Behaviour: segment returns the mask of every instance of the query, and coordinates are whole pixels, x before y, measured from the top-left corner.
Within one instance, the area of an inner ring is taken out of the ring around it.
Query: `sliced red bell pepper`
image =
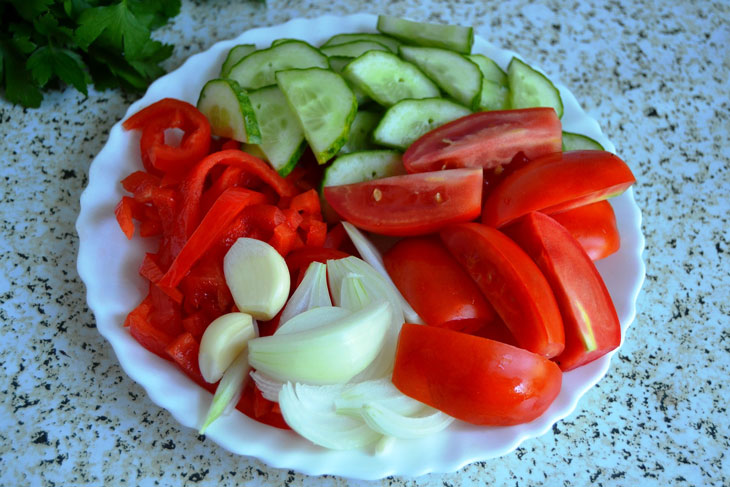
[[[133,219],[134,207],[137,202],[132,198],[124,195],[115,208],[114,212],[118,223],[123,232],[128,239],[132,238],[134,234],[134,224]]]
[[[219,164],[240,167],[245,171],[251,173],[273,188],[280,197],[291,197],[298,193],[296,188],[288,181],[283,178],[264,161],[239,150],[225,150],[207,156],[194,167],[182,183],[180,190],[183,196],[183,205],[181,211],[179,223],[190,236],[195,229],[201,217],[200,203],[207,175],[212,168]]]
[[[154,327],[144,318],[138,314],[130,313],[127,318],[126,322],[129,328],[130,334],[138,343],[151,352],[165,359],[170,359],[166,352],[166,348],[173,338],[164,332]]]
[[[308,190],[308,191],[298,194],[292,198],[289,204],[289,208],[311,215],[319,214],[321,213],[320,206],[320,201],[318,193],[313,189]]]
[[[236,408],[247,416],[261,423],[276,427],[282,429],[290,429],[283,418],[277,403],[266,400],[256,386],[253,380],[249,377],[245,382],[243,391],[240,399],[236,406]]]
[[[221,315],[231,311],[233,304],[233,299],[225,280],[223,265],[223,253],[207,252],[192,268],[181,282],[179,288],[184,296],[183,303],[183,311],[188,314],[196,313],[201,311],[205,313],[209,322]]]
[[[130,117],[122,125],[127,130],[143,130],[140,142],[140,147],[143,163],[148,171],[152,173],[183,172],[195,164],[208,153],[211,139],[211,132],[210,125],[206,117],[194,106],[186,102],[170,98],[165,98],[143,109]],[[183,130],[184,134],[178,146],[168,145],[165,140],[165,131],[174,128]]]
[[[183,332],[172,341],[164,350],[167,354],[180,368],[187,375],[199,385],[212,393],[214,392],[217,386],[206,382],[200,371],[198,359],[199,351],[199,344],[190,332]]]
[[[233,220],[245,206],[262,202],[264,198],[260,193],[240,188],[230,188],[219,197],[179,253],[159,283],[161,288],[172,288],[176,287],[195,262],[219,239]]]

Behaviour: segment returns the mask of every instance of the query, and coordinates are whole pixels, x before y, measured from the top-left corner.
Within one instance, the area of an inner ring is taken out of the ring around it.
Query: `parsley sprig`
[[[120,87],[132,91],[143,91],[150,82],[165,72],[159,64],[172,54],[173,46],[159,42],[151,37],[151,31],[163,25],[180,12],[181,0],[0,0],[0,86],[7,101],[27,107],[39,107],[43,98],[43,90],[64,84],[72,86],[81,93],[88,94],[87,87],[92,82],[97,89]]]

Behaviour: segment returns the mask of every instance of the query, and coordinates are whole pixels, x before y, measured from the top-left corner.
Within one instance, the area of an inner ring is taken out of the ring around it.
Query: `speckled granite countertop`
[[[728,232],[730,144],[730,54],[730,6],[725,2],[556,1],[470,2],[367,1],[307,2],[271,0],[266,4],[220,0],[207,2],[183,2],[182,14],[155,36],[178,46],[165,67],[173,69],[188,56],[249,28],[328,13],[383,12],[419,19],[475,25],[478,33],[495,44],[518,52],[569,87],[607,134],[638,177],[635,196],[645,221],[647,279],[638,301],[638,315],[606,377],[582,399],[576,411],[543,436],[526,442],[506,457],[470,465],[457,472],[414,479],[389,478],[372,485],[470,486],[474,485],[729,485],[727,399],[730,369]],[[75,265],[78,241],[74,225],[91,160],[104,144],[109,130],[137,96],[92,91],[87,99],[72,90],[51,93],[39,110],[24,110],[0,100],[0,152],[2,156],[0,222],[0,366],[0,485],[264,485],[323,486],[372,484],[333,477],[311,478],[235,456],[176,424],[173,418],[150,401],[141,388],[123,374],[108,343],[97,333]]]

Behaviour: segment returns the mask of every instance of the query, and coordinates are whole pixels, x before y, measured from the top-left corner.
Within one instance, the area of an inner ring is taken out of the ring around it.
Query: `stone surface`
[[[25,110],[0,99],[0,177],[0,367],[0,485],[226,485],[355,486],[588,485],[729,485],[727,399],[730,369],[728,232],[730,143],[730,50],[730,7],[727,2],[555,1],[528,2],[402,1],[335,2],[271,0],[267,3],[216,0],[183,3],[182,13],[154,36],[177,46],[165,67],[172,70],[188,56],[252,27],[280,24],[292,18],[357,12],[386,13],[422,20],[474,25],[478,33],[497,45],[513,50],[571,89],[588,113],[596,119],[636,174],[635,198],[643,214],[647,278],[637,303],[638,314],[606,377],[583,397],[576,411],[544,436],[528,441],[503,458],[475,463],[453,473],[362,482],[327,476],[312,478],[235,456],[179,425],[120,370],[111,346],[97,333],[75,265],[78,241],[74,225],[90,162],[106,141],[109,130],[137,95],[91,91],[88,98],[70,89],[50,93],[39,110]]]

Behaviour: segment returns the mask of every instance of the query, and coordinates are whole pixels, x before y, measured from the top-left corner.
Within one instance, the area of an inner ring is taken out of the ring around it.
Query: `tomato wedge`
[[[549,214],[556,213],[595,202],[620,194],[635,182],[635,177],[625,162],[615,155],[606,151],[586,150],[550,154],[534,160],[508,176],[497,185],[485,201],[482,214],[482,222],[490,226],[499,227],[533,211],[539,211]]]
[[[418,314],[428,324],[434,326],[444,326],[462,331],[472,331],[480,328],[494,319],[495,312],[475,283],[443,245],[436,236],[404,238],[383,255],[385,267],[397,288]]]
[[[541,356],[513,346],[484,338],[437,327],[409,324],[403,324],[397,346],[392,382],[403,393],[442,411],[460,420],[479,425],[505,426],[528,422],[538,417],[548,408],[560,391],[562,383],[562,373],[556,364]]]
[[[569,231],[549,216],[535,212],[519,219],[505,228],[505,232],[533,259],[549,282],[556,298],[562,315],[565,333],[565,348],[561,354],[553,358],[565,372],[599,358],[620,345],[621,331],[619,320],[609,293],[597,269],[578,241],[572,237]]]
[[[566,211],[551,215],[557,222],[564,226],[581,245],[593,261],[598,260],[606,257],[616,252],[620,246],[620,239],[615,214],[611,205],[606,199],[598,202],[574,208]]]
[[[480,212],[483,170],[476,169],[458,169],[396,176],[346,185],[325,187],[324,194],[327,201],[342,218],[362,229],[386,235],[398,236],[421,235],[433,232],[449,223],[470,221],[478,217]]]
[[[476,223],[463,223],[448,226],[439,233],[446,247],[477,284],[522,348],[549,358],[558,355],[564,349],[564,336],[562,320],[558,306],[549,284],[537,266],[519,246],[498,230]]]
[[[452,168],[477,167],[488,169],[507,164],[521,151],[529,160],[552,152],[560,152],[562,147],[562,125],[554,109],[542,107],[525,109],[479,112],[463,117],[441,126],[427,133],[414,142],[403,155],[403,162],[407,171],[412,173]]]

